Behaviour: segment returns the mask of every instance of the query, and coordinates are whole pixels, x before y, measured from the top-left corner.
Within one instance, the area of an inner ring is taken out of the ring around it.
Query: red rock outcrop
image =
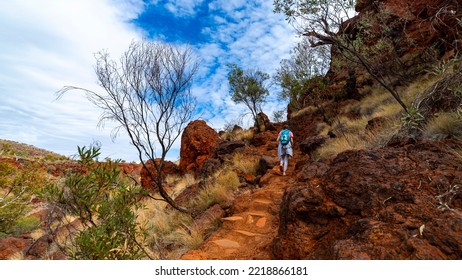
[[[273,244],[273,254],[276,259],[462,259],[462,195],[460,187],[462,180],[462,165],[448,149],[457,147],[458,142],[447,140],[441,143],[424,141],[416,142],[412,140],[395,142],[390,146],[373,150],[346,151],[327,162],[319,163],[315,173],[306,167],[300,173],[310,171],[311,174],[299,175],[304,181],[288,188],[284,195],[280,213],[280,225],[278,235]]]
[[[0,239],[0,260],[7,260],[11,258],[15,257],[16,254],[20,254],[24,248],[31,245],[33,241],[32,239],[19,238],[15,237],[7,237],[3,239]]]
[[[128,163],[122,162],[124,163],[119,163],[119,165],[122,169],[122,171],[123,173],[134,177],[137,178],[140,174],[142,167],[142,165],[141,164],[133,163]]]
[[[150,173],[156,178],[158,173],[152,160],[148,160],[145,164],[147,168],[142,167],[140,172],[141,178],[141,184],[144,189],[154,190],[156,187],[151,176],[148,174]],[[175,174],[179,174],[179,166],[174,163],[169,161],[165,161],[162,163],[162,167],[161,171],[164,178],[169,174],[173,175]],[[156,164],[159,166],[160,162],[160,159],[155,159]]]
[[[220,138],[217,132],[207,125],[205,121],[201,120],[197,120],[189,123],[186,127],[182,135],[181,141],[180,160],[179,167],[182,173],[192,172],[197,175],[198,175],[206,159],[213,155],[215,148],[218,146]]]

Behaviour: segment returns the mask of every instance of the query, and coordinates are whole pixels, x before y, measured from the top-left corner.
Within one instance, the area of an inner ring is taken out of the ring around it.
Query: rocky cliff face
[[[462,27],[459,23],[462,13],[462,4],[460,0],[363,0],[357,1],[356,11],[360,13],[360,17],[367,12],[373,12],[377,10],[379,5],[383,5],[391,16],[394,24],[393,27],[396,31],[396,35],[402,38],[401,42],[412,42],[412,44],[399,46],[403,54],[418,51],[422,51],[433,45],[440,51],[439,55],[442,56],[460,46],[460,34]]]
[[[372,71],[382,77],[387,77],[391,86],[401,85],[407,79],[414,77],[423,73],[429,64],[434,64],[441,60],[451,58],[461,50],[462,25],[460,20],[462,16],[462,4],[460,0],[358,0],[356,6],[357,16],[343,24],[342,29],[352,39],[361,37],[361,47],[356,49],[360,53],[367,49],[366,61]],[[331,67],[328,76],[334,84],[341,84],[353,74],[353,78],[358,77],[357,82],[361,85],[369,85],[375,83],[374,79],[370,78],[363,67],[354,67],[347,61],[343,62],[352,69]],[[343,56],[339,54],[337,48],[332,46],[332,61],[344,61]],[[336,87],[331,85],[332,90],[336,91]],[[363,23],[363,27],[358,27]]]

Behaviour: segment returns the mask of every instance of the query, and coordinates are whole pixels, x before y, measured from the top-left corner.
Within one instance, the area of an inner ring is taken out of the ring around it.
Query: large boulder
[[[181,141],[180,160],[179,166],[182,173],[192,172],[197,176],[200,172],[205,160],[212,156],[215,149],[218,145],[220,138],[217,132],[206,124],[206,122],[202,120],[197,120],[189,123],[186,127],[182,135]]]
[[[458,187],[462,180],[461,165],[454,154],[448,153],[448,149],[456,149],[458,142],[447,140],[441,143],[404,141],[400,144],[368,151],[347,151],[340,154],[326,165],[318,166],[317,172],[305,172],[304,181],[293,185],[286,190],[281,204],[279,232],[273,244],[273,256],[278,259],[462,259],[462,196]]]

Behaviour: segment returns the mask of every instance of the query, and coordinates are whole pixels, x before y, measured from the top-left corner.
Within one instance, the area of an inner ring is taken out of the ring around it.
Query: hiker
[[[293,152],[292,148],[293,142],[293,133],[289,130],[289,126],[285,124],[284,129],[279,132],[277,139],[278,143],[278,156],[280,160],[280,170],[283,174],[285,177],[288,166],[289,160],[289,156],[293,158]]]

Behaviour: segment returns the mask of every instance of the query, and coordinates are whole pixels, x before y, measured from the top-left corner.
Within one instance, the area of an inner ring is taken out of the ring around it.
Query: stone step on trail
[[[273,203],[271,200],[263,199],[256,199],[252,201],[250,206],[249,206],[252,210],[253,211],[267,211],[268,209]]]
[[[267,218],[265,217],[261,217],[263,218],[258,219],[256,223],[256,226],[259,228],[263,228],[265,227],[267,223]]]
[[[235,221],[239,221],[243,220],[243,217],[241,216],[229,216],[231,217],[227,217],[220,219],[223,221],[229,221],[233,222]]]
[[[262,234],[251,232],[243,230],[232,230],[235,232],[239,233],[248,237],[251,237],[262,236]]]
[[[241,245],[237,242],[229,239],[219,239],[212,242],[219,246],[225,248],[239,248],[240,246]]]

